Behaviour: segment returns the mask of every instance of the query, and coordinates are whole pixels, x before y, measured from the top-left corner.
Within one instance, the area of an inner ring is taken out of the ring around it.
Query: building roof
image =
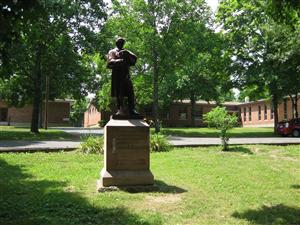
[[[208,102],[204,100],[200,100],[196,101],[196,104],[206,104],[215,105],[218,103],[215,101],[210,101]],[[240,102],[231,102],[227,101],[229,102],[224,102],[220,103],[221,105],[228,106],[237,106],[241,104]],[[190,104],[191,102],[190,100],[186,99],[183,100],[175,101],[175,103],[179,103]]]

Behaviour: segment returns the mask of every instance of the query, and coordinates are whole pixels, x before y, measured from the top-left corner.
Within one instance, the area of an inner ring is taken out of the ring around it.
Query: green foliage
[[[33,104],[32,124],[31,129],[34,132],[38,132],[38,121],[40,104],[45,94],[45,81],[47,76],[49,79],[49,98],[53,100],[57,98],[69,98],[80,99],[88,93],[93,91],[97,85],[96,73],[93,67],[92,58],[88,55],[95,50],[96,43],[99,44],[100,40],[96,40],[95,32],[96,28],[100,29],[106,16],[104,9],[104,1],[98,1],[96,5],[93,0],[71,2],[68,0],[64,1],[31,1],[26,4],[21,1],[9,1],[1,2],[0,18],[12,17],[8,21],[5,32],[1,33],[0,42],[0,59],[1,63],[0,70],[0,79],[1,84],[0,97],[6,100],[9,104],[14,105]],[[1,28],[3,22],[1,19]]]
[[[77,100],[71,105],[70,120],[73,125],[77,126],[81,126],[84,117],[84,113],[87,109],[88,105],[88,101],[85,99],[81,100]]]
[[[300,72],[299,68],[300,60],[300,34],[299,30],[300,23],[299,4],[293,4],[294,1],[285,1],[274,0],[270,1],[256,0],[222,0],[220,4],[217,17],[220,24],[222,24],[222,30],[228,41],[230,46],[228,52],[233,61],[229,68],[231,72],[231,76],[237,86],[241,89],[246,91],[251,98],[255,98],[259,96],[263,97],[266,92],[272,99],[274,108],[277,108],[278,103],[283,96],[297,93],[300,82]],[[278,114],[276,109],[274,112],[274,118],[275,128],[278,121]]]
[[[107,111],[111,111],[112,100],[111,95],[111,83],[109,80],[108,82],[103,84],[100,90],[99,90],[97,95],[98,99],[98,103],[101,110]]]
[[[103,154],[104,152],[104,140],[103,136],[99,137],[93,136],[89,136],[87,139],[83,140],[80,144],[79,151],[88,154]]]
[[[228,149],[228,144],[229,138],[227,132],[227,131],[235,126],[236,126],[237,122],[238,119],[236,115],[231,115],[226,111],[225,107],[217,107],[212,110],[206,114],[204,116],[204,120],[209,126],[216,127],[216,129],[220,130],[220,136],[222,143],[223,151],[229,150]]]
[[[159,133],[155,133],[150,135],[150,151],[153,152],[163,152],[170,151],[171,147],[172,149],[171,145],[168,140],[167,137]]]
[[[103,119],[99,121],[99,126],[101,127],[105,127],[105,125],[110,121]]]

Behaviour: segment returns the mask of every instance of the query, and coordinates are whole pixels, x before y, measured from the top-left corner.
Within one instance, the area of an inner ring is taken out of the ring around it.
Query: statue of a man
[[[125,38],[118,38],[116,41],[116,48],[109,51],[108,56],[108,60],[107,64],[108,68],[112,69],[111,97],[117,97],[117,105],[118,111],[115,115],[125,115],[124,101],[124,97],[128,97],[128,112],[130,116],[139,116],[140,114],[135,111],[135,102],[133,86],[130,76],[129,69],[130,71],[130,66],[134,66],[137,60],[137,56],[131,52],[123,48],[125,43]]]

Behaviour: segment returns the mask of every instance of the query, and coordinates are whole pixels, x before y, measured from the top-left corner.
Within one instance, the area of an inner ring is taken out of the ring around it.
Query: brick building
[[[27,105],[23,107],[19,108],[15,107],[9,107],[5,102],[0,100],[0,124],[6,125],[10,123],[12,125],[27,125],[31,123],[32,109],[33,109],[32,105]],[[54,125],[69,125],[70,108],[71,100],[57,100],[53,101],[48,101],[48,122],[49,126]],[[44,103],[42,106],[41,121],[44,121]]]
[[[226,102],[222,104],[226,108],[229,113],[234,113],[238,115],[240,125],[244,127],[274,127],[274,112],[270,100],[260,100],[256,101],[243,103],[237,102]],[[163,126],[170,127],[188,127],[192,126],[191,105],[190,101],[186,100],[175,102],[167,110],[161,111],[160,117],[162,121]],[[84,126],[87,127],[98,124],[101,119],[109,121],[110,113],[104,112],[99,112],[91,103],[87,111],[86,111],[84,119]],[[203,115],[210,111],[212,108],[216,107],[216,102],[197,101],[195,109],[195,126],[198,127],[205,126],[203,119]],[[279,121],[286,119],[293,119],[293,107],[290,98],[285,98],[278,106]],[[149,119],[151,119],[151,109],[141,112]],[[300,114],[300,104],[298,104],[298,111]]]
[[[245,103],[241,103],[239,106],[240,110],[240,115],[241,121],[243,126],[247,127],[251,127],[251,126],[255,127],[264,126],[264,127],[269,126],[274,126],[274,111],[270,100],[260,100],[258,101],[249,102]],[[279,121],[292,119],[293,117],[293,111],[294,111],[291,99],[288,97],[283,99],[283,101],[279,104],[277,109],[278,111],[278,119]],[[300,104],[298,104],[298,112],[300,112]]]

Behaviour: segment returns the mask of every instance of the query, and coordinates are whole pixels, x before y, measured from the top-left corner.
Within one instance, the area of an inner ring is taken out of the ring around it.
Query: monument
[[[107,124],[104,129],[104,166],[100,174],[100,178],[97,185],[98,191],[106,190],[104,188],[117,187],[148,186],[154,184],[154,178],[150,170],[150,157],[149,134],[149,125],[143,121],[143,117],[135,110],[135,103],[133,87],[129,71],[131,66],[135,65],[137,58],[135,54],[123,48],[125,43],[125,39],[119,37],[116,41],[117,47],[109,51],[107,64],[108,68],[112,69],[112,75],[111,96],[117,98],[117,113],[113,115]],[[124,100],[128,101],[127,107],[125,107]]]

